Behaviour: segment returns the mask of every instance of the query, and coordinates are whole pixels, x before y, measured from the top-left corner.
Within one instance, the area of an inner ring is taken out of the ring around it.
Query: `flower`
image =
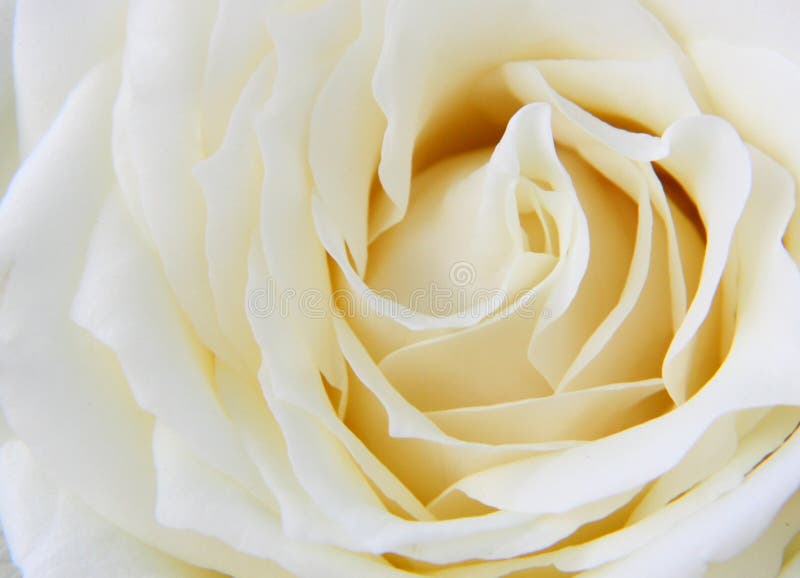
[[[159,1],[49,3],[2,2],[2,181],[9,184],[0,206],[0,401],[7,424],[0,471],[0,512],[12,555],[26,576],[280,576],[595,577],[794,576],[800,563],[800,382],[800,218],[795,207],[800,166],[800,51],[795,32],[800,12],[792,2],[721,2],[500,0]]]

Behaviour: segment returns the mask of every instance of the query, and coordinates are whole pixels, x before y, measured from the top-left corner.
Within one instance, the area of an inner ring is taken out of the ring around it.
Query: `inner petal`
[[[562,440],[588,440],[602,437],[632,426],[659,414],[669,399],[660,380],[655,379],[637,382],[611,385],[580,392],[559,394],[489,407],[463,408],[427,413],[445,433],[462,439],[487,443],[527,443]]]
[[[572,178],[589,225],[591,243],[589,264],[578,293],[569,308],[563,316],[539,334],[531,344],[530,357],[531,363],[555,386],[588,338],[616,303],[624,286],[636,239],[636,206],[627,195],[572,151],[561,149],[560,155]]]

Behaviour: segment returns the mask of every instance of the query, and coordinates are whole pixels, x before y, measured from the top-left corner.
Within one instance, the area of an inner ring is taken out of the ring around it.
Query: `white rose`
[[[14,561],[26,577],[211,576],[395,577],[794,577],[800,575],[800,252],[800,218],[795,208],[800,165],[800,9],[795,2],[499,0],[333,0],[3,1],[0,19],[0,180],[7,189],[0,205],[0,402],[6,422],[0,462],[0,513]]]

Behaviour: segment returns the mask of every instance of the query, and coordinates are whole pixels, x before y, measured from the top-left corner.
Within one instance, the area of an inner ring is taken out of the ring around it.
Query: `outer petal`
[[[619,562],[582,574],[581,578],[636,578],[645,575],[657,578],[671,578],[675,576],[698,578],[704,575],[708,563],[725,561],[746,549],[769,527],[771,522],[800,485],[800,479],[796,473],[800,468],[800,434],[795,434],[763,464],[757,467],[740,486],[691,516],[662,536],[636,551],[633,555]],[[777,560],[760,560],[757,569],[769,564],[776,566],[781,562]],[[797,504],[793,502],[788,508],[796,516]]]
[[[115,109],[114,130],[124,137],[124,147],[115,146],[116,164],[123,167],[119,185],[130,206],[139,217],[160,254],[170,285],[204,343],[218,355],[228,359],[234,355],[222,332],[213,305],[205,246],[205,206],[200,188],[190,171],[203,155],[202,133],[198,130],[207,47],[213,16],[213,1],[156,2],[141,0],[132,4],[127,20],[127,34],[123,65],[123,79]]]
[[[792,61],[779,53],[761,48],[743,47],[712,41],[692,43],[689,49],[694,61],[704,77],[715,112],[727,118],[740,132],[744,138],[786,166],[793,174],[798,191],[800,191],[800,110],[795,103],[800,92],[800,60]],[[796,262],[800,263],[800,212],[796,209],[787,231],[785,241]],[[800,10],[795,7],[792,13],[800,15]],[[795,21],[800,23],[800,16]]]
[[[248,577],[251,560],[202,536],[191,536],[163,528],[154,521],[155,484],[150,441],[153,419],[138,408],[112,353],[69,318],[70,305],[78,285],[92,229],[103,202],[114,186],[109,143],[112,102],[118,82],[118,68],[112,61],[94,69],[69,96],[54,125],[21,168],[0,208],[0,276],[3,280],[0,307],[0,403],[14,433],[24,441],[39,464],[58,486],[76,495],[93,510],[145,542],[198,565]]]
[[[14,74],[17,108],[17,118],[20,140],[20,157],[27,157],[52,124],[67,96],[87,72],[121,47],[124,37],[126,2],[122,0],[82,0],[76,3],[53,3],[46,0],[34,0],[25,2],[17,2],[16,19],[14,27]]]
[[[734,124],[744,137],[787,166],[794,174],[796,182],[800,183],[800,148],[797,143],[800,132],[800,114],[794,103],[800,81],[800,40],[796,32],[800,24],[800,9],[794,0],[739,0],[734,9],[723,0],[644,0],[644,4],[663,21],[671,33],[682,43],[697,67],[707,89],[714,112],[724,116]],[[785,240],[796,261],[800,263],[800,212],[796,210]]]
[[[14,560],[27,578],[108,578],[138,576],[153,578],[222,578],[221,574],[191,566],[139,541],[108,522],[90,510],[74,496],[54,486],[36,466],[27,448],[22,442],[13,441],[5,443],[0,450],[0,511],[6,536],[12,549]]]

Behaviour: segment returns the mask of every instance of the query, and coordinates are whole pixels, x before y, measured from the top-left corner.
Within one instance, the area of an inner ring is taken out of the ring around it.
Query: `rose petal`
[[[800,436],[795,435],[735,489],[681,522],[678,526],[639,549],[628,558],[582,575],[586,578],[614,577],[619,578],[639,576],[644,572],[650,576],[667,578],[678,575],[692,578],[704,576],[708,563],[728,560],[754,542],[768,527],[783,506],[800,485],[795,473],[800,463]],[[761,568],[767,561],[762,558],[757,562]],[[682,556],[674,556],[676,551],[682,552]]]
[[[536,66],[551,87],[559,94],[599,116],[610,115],[612,124],[628,119],[642,125],[656,134],[660,134],[679,118],[699,114],[699,109],[683,77],[681,68],[673,58],[666,57],[653,60],[576,60],[562,59],[537,61]]]
[[[357,6],[355,0],[336,0],[318,10],[296,13],[269,15],[268,26],[274,42],[277,59],[277,73],[270,98],[255,123],[264,164],[259,231],[265,257],[279,294],[328,295],[331,291],[325,254],[314,229],[311,206],[312,178],[308,158],[308,136],[315,100],[342,54],[357,35]],[[324,316],[310,315],[302,309],[302,303],[298,297],[290,301],[290,319],[298,339],[305,341],[319,369],[334,386],[343,388],[346,378],[344,364],[336,348],[330,320]],[[301,75],[295,73],[299,68],[305,72]]]
[[[250,78],[255,74],[255,70],[263,61],[272,46],[262,8],[256,0],[222,0],[219,4],[209,43],[206,64],[203,104],[203,135],[206,151],[214,151],[222,142],[234,108]]]
[[[589,348],[598,347],[590,340],[593,333],[614,329],[612,325],[603,326],[604,318],[606,324],[619,323],[629,300],[635,299],[651,253],[652,216],[647,198],[639,198],[639,209],[624,192],[615,186],[574,153],[563,152],[561,156],[573,178],[583,210],[587,217],[590,239],[589,262],[586,273],[575,297],[560,317],[552,316],[546,325],[539,325],[529,342],[528,359],[545,376],[554,388],[573,377],[568,373],[571,365],[585,363],[579,356],[583,350],[585,355],[593,355]],[[611,377],[612,381],[629,381],[654,377],[658,373],[621,374]],[[608,382],[594,381],[598,386]]]
[[[531,542],[513,542],[513,549],[509,551],[511,528],[523,525],[527,536],[544,547],[571,533],[576,526],[609,512],[630,500],[631,495],[627,493],[577,511],[574,518],[531,518],[514,514],[498,513],[494,516],[441,522],[411,522],[388,513],[364,478],[365,473],[390,498],[401,504],[405,502],[392,497],[391,474],[377,467],[374,456],[363,447],[363,442],[344,426],[324,395],[322,385],[299,342],[287,338],[287,327],[279,315],[253,320],[254,330],[268,360],[259,373],[262,389],[284,437],[294,473],[301,485],[324,515],[343,527],[342,540],[349,534],[363,551],[378,553],[390,551],[437,563],[447,563],[471,557],[502,556],[524,552]],[[266,276],[263,258],[259,259],[257,244],[251,256],[251,279]],[[465,546],[466,536],[472,536],[470,546]]]
[[[257,225],[263,169],[257,138],[253,126],[253,120],[268,97],[276,71],[275,55],[268,55],[253,73],[234,108],[224,141],[217,152],[194,167],[193,172],[202,187],[207,208],[206,237],[206,252],[208,259],[210,283],[220,323],[226,336],[235,347],[237,360],[241,360],[250,371],[256,371],[259,363],[258,352],[251,334],[247,318],[247,308],[241,305],[247,282],[247,253],[252,235]]]
[[[396,206],[395,221],[405,213],[409,194],[414,140],[425,122],[449,97],[484,71],[505,62],[527,58],[582,58],[626,58],[633,49],[640,59],[669,53],[674,47],[653,19],[635,3],[616,2],[600,7],[590,2],[507,2],[496,6],[488,17],[483,4],[479,1],[437,2],[412,2],[395,3],[386,15],[390,23],[374,79],[375,96],[389,121],[381,155],[379,174],[386,193]],[[602,27],[595,26],[599,19],[612,25]]]
[[[109,578],[135,575],[156,578],[221,578],[220,574],[192,566],[170,557],[157,549],[140,542],[94,513],[72,495],[53,485],[37,467],[23,442],[13,441],[4,444],[0,450],[0,510],[4,532],[13,552],[14,560],[27,578],[70,578],[76,576],[91,578]]]
[[[792,0],[739,0],[735,11],[724,9],[729,7],[724,0],[709,0],[700,4],[687,0],[646,0],[642,2],[683,46],[688,46],[698,40],[713,39],[742,46],[763,47],[783,54],[800,63],[800,42],[795,32],[800,21],[800,17]]]
[[[164,529],[154,521],[154,476],[150,443],[152,419],[137,406],[112,353],[69,319],[69,311],[80,277],[92,228],[107,194],[114,187],[109,145],[111,109],[118,82],[118,66],[112,62],[94,69],[69,96],[58,118],[17,175],[0,208],[0,265],[5,283],[0,316],[0,367],[0,401],[9,424],[55,484],[80,498],[89,508],[139,539],[171,555],[228,574],[246,574],[247,558],[205,538]],[[46,327],[47,331],[29,331],[33,327]],[[43,351],[47,353],[47,363],[42,362]]]
[[[654,394],[663,391],[663,384],[659,378],[640,382],[608,385],[583,391],[494,405],[425,412],[435,424],[450,435],[457,438],[486,444],[521,443],[570,440],[589,440],[605,436],[653,417],[651,404],[658,397],[662,405],[664,400]]]
[[[14,15],[13,68],[20,158],[26,158],[48,130],[69,94],[90,70],[120,49],[125,35],[126,1],[82,0],[77,4],[55,6],[44,0],[35,0],[17,4]]]
[[[499,82],[504,85],[522,102],[531,102],[542,101],[549,102],[560,114],[553,115],[556,123],[556,133],[563,132],[562,139],[566,142],[580,141],[582,135],[588,135],[598,142],[628,158],[641,161],[649,161],[661,159],[668,153],[668,146],[660,138],[644,133],[627,131],[616,127],[600,119],[559,94],[550,86],[534,61],[524,61],[505,64],[493,74],[486,77],[483,83],[490,85]]]
[[[257,475],[246,457],[232,425],[216,399],[213,378],[213,357],[202,347],[174,299],[156,256],[144,242],[117,198],[112,194],[100,215],[88,247],[85,268],[71,309],[72,319],[115,353],[135,398],[140,405],[184,436],[193,451],[214,466],[232,475],[250,488],[257,487]]]
[[[793,174],[797,190],[800,190],[800,115],[793,97],[800,89],[800,50],[796,53],[794,62],[779,53],[755,47],[743,47],[712,41],[691,43],[690,54],[705,80],[714,110],[732,123],[747,141],[753,144],[786,166]],[[785,241],[796,262],[800,263],[800,213],[796,209],[787,231]],[[781,13],[777,20],[787,22],[792,20]],[[797,10],[793,7],[787,14],[796,14]]]
[[[210,2],[173,2],[168,5],[157,1],[132,3],[128,14],[122,83],[119,97],[122,103],[114,122],[124,125],[116,130],[125,134],[125,151],[129,179],[123,178],[120,183],[133,211],[141,217],[160,255],[171,286],[203,341],[220,356],[231,359],[234,355],[219,326],[208,278],[208,266],[205,251],[205,209],[201,191],[190,170],[203,155],[201,135],[197,130],[200,114],[206,48],[213,20],[213,9]]]
[[[796,352],[800,342],[800,307],[794,297],[800,289],[800,273],[780,242],[793,201],[792,182],[779,166],[762,155],[753,156],[756,176],[748,207],[738,233],[741,268],[737,330],[729,353],[722,367],[697,395],[676,410],[662,417],[608,438],[572,449],[555,456],[525,461],[484,471],[460,482],[458,486],[478,500],[499,508],[531,512],[554,511],[619,491],[656,477],[675,465],[713,420],[727,412],[753,407],[785,404],[800,405],[800,396],[792,380],[796,370]],[[600,464],[589,479],[583,474],[590,463]]]
[[[786,503],[757,541],[741,553],[723,563],[713,563],[708,566],[707,578],[773,578],[780,572],[784,549],[790,541],[800,530],[800,494],[796,493]]]
[[[361,35],[344,53],[322,89],[314,107],[309,135],[309,158],[317,194],[345,240],[358,272],[363,276],[367,262],[367,234],[370,193],[380,153],[380,143],[385,129],[386,121],[372,95],[371,78],[381,48],[386,1],[361,2]]]
[[[273,560],[284,568],[262,562],[259,571],[269,576],[318,575],[349,577],[366,574],[377,576],[400,576],[404,575],[379,558],[324,546],[315,546],[290,540],[283,533],[277,518],[253,497],[228,479],[196,460],[192,454],[168,428],[157,425],[154,433],[153,444],[158,476],[157,516],[160,522],[171,527],[191,530],[225,542],[237,550],[259,558]]]
[[[665,133],[664,139],[670,143],[672,153],[661,162],[688,191],[703,221],[706,232],[707,244],[699,285],[687,313],[666,354],[663,368],[666,386],[676,403],[682,403],[688,396],[693,385],[705,381],[714,370],[705,366],[706,359],[691,344],[697,344],[703,337],[696,335],[711,306],[727,261],[730,245],[737,222],[745,205],[752,178],[747,151],[738,136],[728,124],[714,117],[699,117],[680,121]],[[704,159],[704,163],[698,163],[698,158]]]
[[[782,445],[796,427],[798,414],[796,408],[775,410],[770,420],[765,420],[745,436],[733,457],[710,477],[647,518],[581,544],[569,545],[563,548],[510,560],[482,563],[471,566],[472,573],[466,575],[476,578],[487,578],[515,571],[543,569],[555,566],[556,570],[572,573],[587,570],[592,577],[592,569],[609,567],[615,569],[617,560],[622,566],[633,556],[662,540],[680,539],[693,517],[702,516],[710,509],[726,512],[720,503],[737,494],[743,485],[778,452],[783,451]],[[731,532],[727,537],[742,544],[758,536],[760,529],[748,531],[749,539],[741,531],[742,525],[728,522]],[[708,544],[717,533],[711,531],[696,537],[696,544]],[[679,563],[692,557],[673,556],[675,551],[688,552],[694,550],[687,545],[668,551]],[[761,508],[759,501],[743,495],[741,504],[747,507]],[[437,576],[461,576],[459,567],[438,572]],[[768,523],[774,513],[767,511],[758,517]],[[789,469],[793,467],[792,460],[784,460],[780,468]],[[776,495],[775,510],[781,507],[781,497]],[[732,552],[740,551],[744,546],[730,546]],[[786,479],[785,488],[798,482]],[[666,576],[684,576],[680,571]],[[762,479],[770,484],[766,474]]]
[[[732,457],[737,449],[740,437],[736,427],[735,413],[720,418],[711,425],[693,447],[689,449],[679,464],[654,481],[651,487],[629,518],[628,523],[632,524],[657,512],[679,497],[683,492],[690,491],[694,486],[723,468]]]
[[[627,279],[615,305],[587,339],[561,379],[556,391],[563,391],[618,381],[642,379],[659,374],[661,361],[672,336],[671,315],[664,303],[668,301],[669,284],[666,257],[666,241],[662,224],[653,220],[650,192],[646,180],[634,164],[600,147],[580,148],[580,153],[599,170],[624,190],[633,195],[638,208],[636,240]],[[593,286],[586,286],[593,294],[597,291]],[[600,284],[606,285],[605,275]]]

